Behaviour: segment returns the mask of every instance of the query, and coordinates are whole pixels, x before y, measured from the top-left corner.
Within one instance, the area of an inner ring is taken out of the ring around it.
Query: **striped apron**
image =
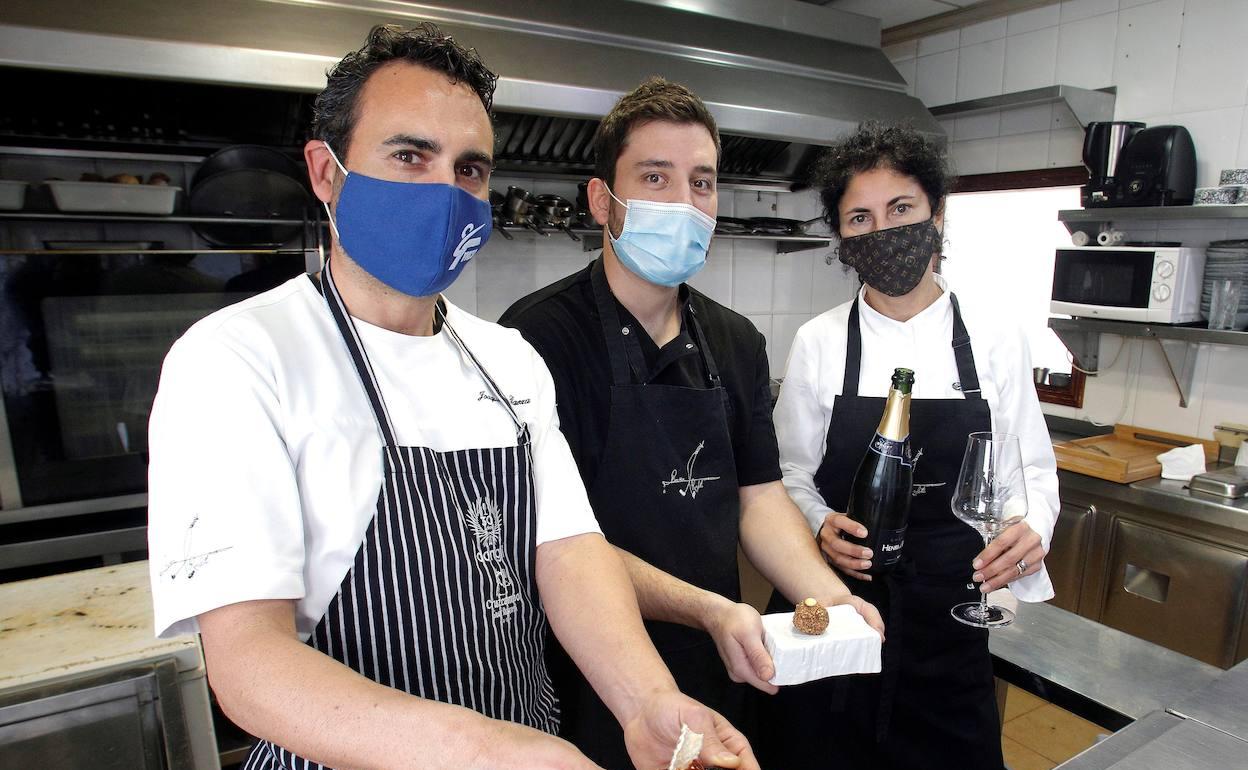
[[[538,595],[535,577],[536,518],[529,433],[506,397],[444,317],[442,302],[437,303],[444,328],[516,425],[517,446],[437,452],[425,447],[399,446],[377,380],[327,264],[321,288],[357,371],[383,437],[384,478],[374,515],[351,567],[307,644],[374,681],[419,697],[467,707],[489,717],[516,722],[551,733],[558,729],[558,707],[543,658],[547,626]],[[321,764],[300,757],[263,739],[251,750],[243,770],[323,768]]]

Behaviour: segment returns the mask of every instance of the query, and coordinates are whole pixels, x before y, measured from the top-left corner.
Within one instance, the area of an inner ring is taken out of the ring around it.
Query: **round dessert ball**
[[[812,635],[819,635],[825,632],[829,624],[829,617],[826,609],[813,598],[809,598],[795,606],[793,622],[796,629],[803,634]]]

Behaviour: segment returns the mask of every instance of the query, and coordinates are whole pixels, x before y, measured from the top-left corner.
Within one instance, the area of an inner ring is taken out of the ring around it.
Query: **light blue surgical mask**
[[[608,187],[608,193],[628,211],[619,238],[608,233],[614,253],[631,272],[654,284],[675,287],[697,274],[704,266],[716,223],[714,219],[690,204],[630,199],[622,202]]]

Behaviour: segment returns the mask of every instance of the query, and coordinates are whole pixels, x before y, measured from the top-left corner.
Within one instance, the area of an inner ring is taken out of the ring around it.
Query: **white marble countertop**
[[[169,656],[176,658],[179,673],[203,670],[203,660],[197,637],[188,635],[165,641],[155,638],[147,561],[142,561],[0,585],[0,691]]]

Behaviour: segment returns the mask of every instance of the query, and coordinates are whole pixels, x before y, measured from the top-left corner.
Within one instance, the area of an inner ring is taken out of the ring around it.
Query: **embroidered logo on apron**
[[[492,618],[496,620],[510,619],[517,611],[517,604],[524,599],[516,589],[517,578],[513,573],[513,569],[500,546],[502,522],[498,506],[492,498],[482,496],[469,505],[464,514],[465,520],[476,541],[477,551],[474,558],[491,574],[493,586],[493,597],[486,602],[486,608],[490,610]]]
[[[664,495],[669,486],[684,486],[677,490],[681,496],[689,496],[692,500],[708,481],[718,480],[720,476],[696,477],[694,467],[698,456],[705,446],[705,441],[702,441],[692,453],[686,465],[686,473],[685,477],[679,477],[677,469],[672,470],[669,479],[661,482]]]

